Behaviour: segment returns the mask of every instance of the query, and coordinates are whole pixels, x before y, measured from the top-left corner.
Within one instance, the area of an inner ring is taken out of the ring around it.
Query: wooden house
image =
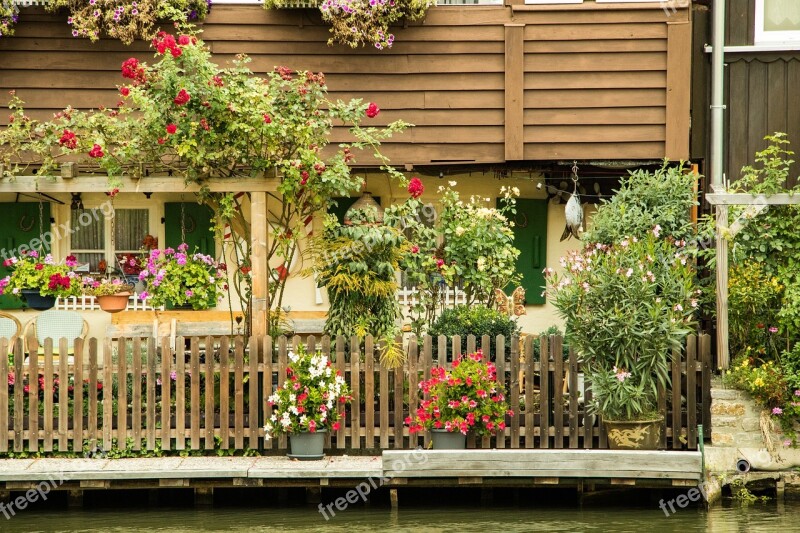
[[[575,241],[559,242],[564,223],[563,206],[548,200],[577,160],[588,197],[611,188],[609,184],[629,167],[690,158],[690,133],[692,17],[688,2],[649,0],[511,0],[504,4],[442,5],[430,8],[424,20],[395,27],[396,42],[390,50],[358,49],[327,45],[328,29],[312,9],[264,10],[257,2],[216,1],[201,34],[220,64],[243,52],[251,56],[255,72],[271,71],[275,65],[325,72],[332,98],[360,98],[380,104],[379,124],[402,118],[416,126],[386,143],[383,150],[396,166],[428,182],[424,199],[435,203],[438,180],[457,180],[459,191],[494,199],[503,185],[521,188],[520,213],[530,222],[515,229],[523,254],[519,263],[528,291],[528,315],[522,318],[524,331],[539,332],[557,320],[540,293],[542,268],[557,265],[558,259]],[[41,8],[24,7],[14,37],[0,39],[0,103],[5,103],[8,90],[15,89],[35,118],[47,117],[69,105],[82,109],[116,104],[120,64],[130,56],[152,60],[148,42],[127,46],[108,39],[96,43],[72,38],[62,16],[45,13]],[[123,189],[114,202],[128,222],[113,241],[109,224],[91,222],[91,233],[60,238],[52,245],[59,256],[75,251],[92,264],[132,250],[140,234],[153,234],[162,243],[173,244],[187,211],[196,209],[191,192],[150,192],[145,182],[137,189]],[[71,206],[77,192],[85,209],[102,206],[108,197],[78,176],[69,187],[41,194],[0,183],[0,208],[10,216],[0,218],[0,230],[12,248],[27,238],[24,221],[37,220],[41,201],[45,221],[55,229],[79,216]],[[326,302],[316,294],[312,280],[296,277],[289,282],[285,304],[305,316],[323,316]],[[375,168],[358,168],[367,175],[368,189],[385,205],[403,198]],[[194,239],[209,252],[220,252],[200,214],[192,211]],[[778,90],[786,106],[796,105],[789,96],[792,68],[779,56],[787,84]],[[90,334],[103,337],[110,321],[97,310]],[[764,105],[771,86],[753,94],[753,104]],[[759,71],[773,70],[773,62],[764,62]],[[742,71],[753,71],[750,61],[743,60]],[[344,132],[336,131],[332,142],[343,140]],[[290,268],[293,274],[300,269],[299,261]],[[6,114],[0,114],[0,126],[6,124]]]

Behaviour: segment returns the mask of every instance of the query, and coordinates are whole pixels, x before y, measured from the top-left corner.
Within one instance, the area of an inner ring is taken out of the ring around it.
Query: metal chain
[[[572,180],[574,184],[574,190],[577,191],[578,177],[578,171],[577,160],[575,160],[572,169],[571,169],[573,174],[572,179]]]
[[[184,207],[183,196],[181,196],[181,200],[180,204],[181,208],[180,227],[181,233],[181,244],[186,242],[185,233],[185,211]]]
[[[43,239],[44,232],[43,209],[43,203],[40,196],[39,203],[39,231],[40,239]]]

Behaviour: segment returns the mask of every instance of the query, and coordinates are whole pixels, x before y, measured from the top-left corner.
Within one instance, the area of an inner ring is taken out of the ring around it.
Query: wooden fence
[[[250,338],[246,346],[241,337],[208,337],[178,338],[178,345],[188,347],[176,357],[169,338],[148,338],[76,341],[74,361],[53,355],[53,343],[48,339],[38,360],[25,357],[21,341],[13,347],[13,357],[0,358],[0,375],[8,375],[8,388],[0,388],[0,453],[30,451],[77,451],[83,448],[150,450],[256,450],[277,453],[287,447],[287,437],[264,440],[263,424],[271,412],[266,400],[273,388],[284,382],[288,352],[301,338]],[[408,359],[402,368],[388,369],[379,363],[379,346],[371,339],[307,338],[308,346],[328,354],[352,388],[353,402],[346,408],[340,429],[328,437],[330,450],[344,451],[412,448],[429,444],[427,435],[410,435],[403,419],[418,406],[418,382],[429,377],[433,365],[450,366],[447,353],[473,352],[478,345],[488,354],[491,340],[460,337],[412,339],[406,343]],[[581,366],[574,352],[563,357],[561,337],[508,339],[498,336],[494,341],[498,376],[504,376],[512,411],[502,436],[468,440],[468,447],[527,448],[606,448],[604,432],[594,417],[585,414],[583,404],[591,398],[590,383],[584,382],[580,391]],[[660,391],[659,406],[666,415],[660,446],[673,449],[697,449],[699,423],[710,429],[710,395],[711,363],[710,336],[689,336],[685,350],[673,358],[671,373],[672,389]],[[549,359],[545,364],[535,358],[534,342]],[[57,352],[67,354],[66,341],[61,338]],[[8,350],[5,340],[0,340],[0,350]]]

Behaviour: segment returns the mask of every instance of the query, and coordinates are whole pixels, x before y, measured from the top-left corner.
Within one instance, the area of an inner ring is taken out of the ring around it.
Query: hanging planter
[[[127,292],[111,295],[107,295],[96,297],[101,310],[111,313],[116,313],[127,309],[129,298],[132,293]]]
[[[50,309],[54,307],[56,302],[56,297],[47,295],[41,295],[38,289],[22,289],[21,292],[28,306],[32,309],[42,311]]]

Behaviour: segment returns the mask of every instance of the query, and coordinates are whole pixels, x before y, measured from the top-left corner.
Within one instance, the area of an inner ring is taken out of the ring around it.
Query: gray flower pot
[[[460,432],[449,432],[443,429],[431,429],[431,435],[432,449],[437,450],[441,450],[466,449],[466,436]]]
[[[326,430],[317,430],[315,433],[305,432],[290,435],[290,453],[286,455],[292,458],[309,460],[322,459],[324,456],[324,449]]]

